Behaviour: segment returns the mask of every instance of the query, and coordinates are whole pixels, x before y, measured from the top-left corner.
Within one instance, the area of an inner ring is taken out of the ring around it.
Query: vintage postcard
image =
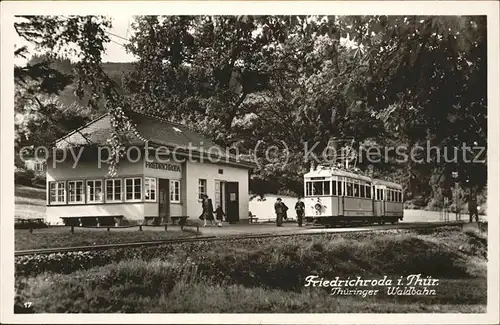
[[[498,253],[499,217],[499,6],[495,1],[254,1],[154,1],[75,1],[71,2],[11,1],[1,3],[1,305],[1,323],[334,324],[499,323]]]

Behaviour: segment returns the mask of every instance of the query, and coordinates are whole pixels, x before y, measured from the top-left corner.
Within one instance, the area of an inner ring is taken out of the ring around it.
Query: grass
[[[40,188],[17,185],[15,187],[15,217],[23,218],[27,219],[32,218],[45,218],[46,198],[46,193],[45,189]]]
[[[75,233],[71,233],[69,227],[50,227],[48,228],[34,229],[32,234],[26,229],[15,229],[15,250],[22,250],[81,246],[87,246],[103,244],[126,243],[145,241],[181,238],[194,236],[197,232],[187,228],[182,231],[178,228],[172,230],[164,231],[163,229],[138,231],[138,228],[118,229],[113,229],[109,232],[104,229],[95,229],[75,228]]]
[[[478,313],[486,311],[486,260],[480,249],[472,250],[459,249],[458,244],[483,245],[482,241],[470,242],[471,230],[457,227],[445,227],[424,232],[408,231],[397,231],[380,236],[375,234],[347,234],[312,237],[303,236],[260,240],[256,246],[244,241],[236,241],[229,243],[213,243],[203,246],[189,243],[160,258],[125,260],[67,274],[47,273],[31,277],[16,277],[17,301],[33,303],[32,312],[262,312],[343,312],[391,312],[471,312]],[[383,289],[378,295],[365,297],[330,295],[328,289],[304,286],[306,276],[316,274],[327,279],[361,276],[372,279],[387,276],[395,281],[398,277],[417,273],[439,279],[436,296],[388,296]],[[485,236],[479,230],[476,236]],[[199,251],[192,247],[203,247]]]

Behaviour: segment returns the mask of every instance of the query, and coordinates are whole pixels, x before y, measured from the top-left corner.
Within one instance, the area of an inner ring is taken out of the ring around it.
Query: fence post
[[[33,233],[33,229],[32,225],[30,225],[29,232],[32,233]]]
[[[165,222],[164,228],[166,232],[167,230],[167,224]]]
[[[107,232],[111,231],[110,230],[110,227],[107,227]]]
[[[143,231],[142,226],[143,225],[139,225],[139,231]]]
[[[71,225],[71,233],[74,233],[74,225]]]

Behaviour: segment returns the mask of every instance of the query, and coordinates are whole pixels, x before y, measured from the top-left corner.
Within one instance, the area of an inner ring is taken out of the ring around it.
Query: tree
[[[473,153],[468,152],[469,159],[463,159],[461,153],[449,162],[443,161],[443,154],[445,149],[451,152],[457,148],[461,149],[462,145],[486,147],[487,128],[486,109],[486,18],[481,16],[439,17],[399,17],[372,16],[346,18],[344,23],[352,26],[350,30],[355,41],[365,46],[365,60],[368,64],[368,68],[363,76],[367,80],[365,101],[372,112],[384,121],[386,129],[410,146],[427,144],[439,148],[441,153],[440,158],[434,150],[426,163],[407,162],[412,174],[427,170],[428,177],[437,173],[434,182],[444,182],[443,186],[449,186],[452,171],[459,171],[460,182],[482,188],[486,183],[486,163],[470,163]]]
[[[121,134],[131,132],[137,135],[135,125],[131,122],[126,113],[130,108],[129,103],[123,100],[123,96],[118,86],[103,70],[101,65],[104,46],[109,40],[106,31],[111,25],[109,18],[98,16],[19,16],[15,28],[18,35],[34,45],[48,57],[46,61],[15,68],[15,78],[16,86],[24,86],[23,99],[37,103],[40,110],[44,111],[44,104],[39,98],[40,94],[56,95],[73,81],[72,77],[50,67],[50,60],[55,58],[57,53],[66,56],[74,56],[78,57],[75,67],[76,76],[75,80],[76,84],[74,92],[80,99],[88,92],[88,105],[94,109],[98,109],[100,101],[105,100],[106,110],[110,113],[113,129],[110,141],[112,157],[123,157],[121,150]],[[28,47],[22,47],[15,50],[15,56],[25,56]],[[116,159],[113,159],[110,168],[110,175],[116,174]],[[16,106],[20,109],[31,106],[18,102]]]

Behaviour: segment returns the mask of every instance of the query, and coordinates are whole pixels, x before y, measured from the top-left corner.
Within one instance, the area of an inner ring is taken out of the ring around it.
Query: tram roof
[[[381,185],[393,188],[402,190],[404,188],[400,184],[388,181],[377,179],[373,179],[373,185]]]
[[[312,177],[330,177],[334,176],[349,177],[351,178],[363,180],[371,182],[372,180],[370,177],[343,170],[324,167],[320,167],[319,169],[312,171],[308,172],[303,176],[307,178]]]

